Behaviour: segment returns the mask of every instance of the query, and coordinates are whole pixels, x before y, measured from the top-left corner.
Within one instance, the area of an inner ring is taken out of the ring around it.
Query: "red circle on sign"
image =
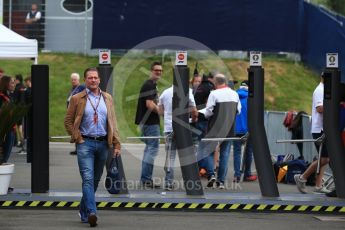
[[[178,57],[179,60],[183,60],[185,56],[183,55],[185,54],[179,54]]]
[[[107,53],[103,53],[101,57],[103,58],[101,59],[108,59],[108,54]]]

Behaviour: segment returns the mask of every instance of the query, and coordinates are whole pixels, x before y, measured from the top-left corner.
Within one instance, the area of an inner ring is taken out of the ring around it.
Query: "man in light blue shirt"
[[[82,223],[89,223],[91,227],[96,227],[97,221],[95,195],[110,148],[114,157],[120,154],[120,144],[112,98],[108,93],[101,91],[99,87],[100,81],[99,75],[96,68],[87,68],[84,73],[84,77],[86,88],[87,89],[75,95],[71,98],[65,119],[65,127],[67,131],[71,136],[71,142],[76,143],[79,169],[82,180],[82,196],[79,213]]]

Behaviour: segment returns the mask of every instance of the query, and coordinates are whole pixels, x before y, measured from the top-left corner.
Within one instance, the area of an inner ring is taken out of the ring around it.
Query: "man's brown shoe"
[[[91,212],[88,216],[88,222],[90,225],[90,227],[94,227],[97,226],[97,218],[96,214],[92,213]]]

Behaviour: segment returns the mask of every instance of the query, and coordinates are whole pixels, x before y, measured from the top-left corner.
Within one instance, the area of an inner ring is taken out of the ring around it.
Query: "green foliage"
[[[310,113],[312,93],[319,81],[318,75],[307,69],[301,64],[283,58],[271,57],[264,57],[265,79],[265,109],[279,111],[284,111],[292,109],[299,110],[303,110]],[[114,85],[113,90],[118,127],[123,141],[128,136],[135,136],[139,135],[138,129],[134,122],[138,93],[143,82],[149,77],[150,65],[155,60],[162,61],[162,56],[144,53],[140,55],[136,54],[130,55],[123,57],[112,57],[112,64],[114,67]],[[39,53],[39,64],[48,64],[50,73],[49,80],[49,130],[50,136],[62,136],[67,135],[63,124],[66,111],[66,101],[71,87],[70,80],[70,74],[77,71],[81,76],[81,82],[83,82],[82,72],[88,67],[98,65],[98,56],[91,57],[73,54],[51,53],[45,54]],[[190,57],[188,63],[190,70],[190,77],[194,69],[196,58],[199,64],[199,72],[203,73],[207,73],[211,70],[220,70],[225,73],[230,78],[241,81],[247,78],[248,60],[226,59],[222,60],[216,57],[206,56],[200,57]],[[30,75],[30,67],[32,62],[28,61],[14,60],[0,60],[0,67],[6,70],[6,74],[13,76],[19,73],[23,74],[24,77]],[[158,84],[159,93],[171,86],[173,77],[173,64],[170,55],[164,57],[164,70],[162,78]]]
[[[345,15],[345,1],[343,0],[328,0],[328,4],[332,10],[343,15]]]
[[[323,5],[335,12],[340,14],[345,15],[345,0],[311,0],[312,3],[317,4]]]
[[[14,124],[25,116],[28,111],[30,106],[28,105],[17,104],[9,103],[4,103],[0,108],[0,118],[1,116],[0,123],[0,146],[2,146],[5,139],[6,134],[13,128]],[[0,151],[0,166],[3,162],[3,151]]]

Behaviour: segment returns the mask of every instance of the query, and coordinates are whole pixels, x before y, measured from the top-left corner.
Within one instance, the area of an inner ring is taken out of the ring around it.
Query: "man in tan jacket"
[[[101,91],[99,87],[100,81],[99,73],[96,68],[89,68],[84,71],[85,90],[73,96],[70,101],[64,123],[67,131],[71,136],[71,142],[76,144],[79,169],[82,180],[82,198],[80,204],[80,209],[79,213],[82,222],[89,223],[91,227],[95,227],[97,223],[95,195],[109,151],[111,147],[113,157],[120,155],[120,144],[112,98],[108,93]]]

